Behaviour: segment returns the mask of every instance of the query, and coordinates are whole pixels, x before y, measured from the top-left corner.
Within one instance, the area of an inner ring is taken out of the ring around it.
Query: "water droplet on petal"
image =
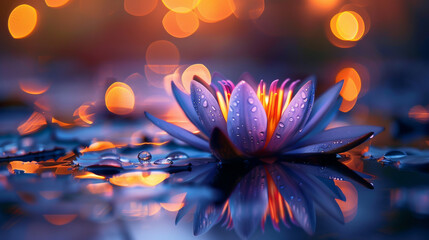
[[[146,151],[141,151],[138,155],[138,159],[140,163],[144,163],[150,161],[152,158],[152,156],[150,152]]]
[[[204,99],[205,97],[204,93],[203,95],[202,93],[201,98]]]
[[[252,106],[251,112],[256,112],[257,108],[255,105],[253,108]]]
[[[255,103],[254,102],[254,99],[251,97],[248,98],[248,103],[251,104]]]
[[[404,152],[399,150],[391,150],[393,151],[389,151],[383,156],[387,159],[391,159],[402,158],[408,155]]]
[[[207,100],[204,100],[203,103],[203,107],[207,108],[206,107],[208,106],[208,104]]]
[[[284,123],[282,122],[280,122],[279,125],[281,128],[285,127]]]
[[[302,91],[301,94],[301,96],[303,99],[306,98],[306,95],[304,91]]]
[[[213,108],[211,109],[215,111],[216,109],[214,106],[210,107]]]
[[[305,105],[303,102],[301,105],[301,109],[302,109],[306,106]]]
[[[298,103],[295,103],[294,107],[295,106],[297,108],[299,106]]]
[[[237,118],[240,114],[238,113],[236,113]]]
[[[112,153],[105,153],[101,155],[101,159],[103,160],[108,159],[120,160],[120,156],[118,154]]]
[[[264,132],[260,132],[260,134],[259,132],[260,136],[264,136]]]
[[[292,116],[291,118],[290,116],[289,121],[292,122],[293,120]]]
[[[173,161],[172,160],[167,158],[162,158],[164,159],[159,159],[154,161],[153,163],[157,165],[169,165],[173,164]]]
[[[254,121],[258,121],[258,120],[255,116]]]
[[[172,160],[172,161],[182,159],[186,159],[190,157],[185,153],[180,151],[176,151],[171,153],[165,158]]]
[[[233,102],[233,106],[236,107],[237,106],[237,102]]]
[[[280,139],[281,137],[281,135],[277,133],[276,136],[277,139]]]

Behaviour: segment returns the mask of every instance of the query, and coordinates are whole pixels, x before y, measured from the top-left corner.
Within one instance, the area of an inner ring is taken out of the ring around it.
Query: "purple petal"
[[[150,114],[146,112],[145,113],[146,117],[154,124],[172,136],[196,148],[206,151],[210,151],[209,143],[192,133],[184,129],[173,124],[167,122],[163,120],[157,118]]]
[[[341,223],[344,223],[344,217],[340,208],[338,204],[335,199],[336,194],[329,189],[326,185],[316,178],[303,171],[299,168],[295,168],[293,164],[288,164],[289,168],[286,168],[286,170],[295,180],[299,181],[302,185],[302,189],[323,209],[332,217]]]
[[[209,134],[206,130],[205,128],[200,121],[197,114],[196,113],[191,100],[191,97],[187,94],[183,92],[176,86],[174,82],[171,82],[172,87],[172,91],[178,104],[179,104],[183,111],[191,122],[202,132],[206,135],[208,136]]]
[[[300,89],[293,98],[283,114],[276,129],[275,130],[271,139],[266,148],[268,151],[275,152],[280,149],[281,149],[291,142],[291,138],[302,128],[304,124],[307,120],[310,114],[314,99],[315,86],[313,80],[309,80]]]
[[[341,81],[333,87],[327,91],[319,98],[315,102],[314,106],[312,110],[309,118],[307,122],[303,128],[302,132],[298,132],[295,136],[293,142],[295,142],[299,140],[306,135],[315,128],[320,121],[330,112],[329,110],[333,108],[336,103],[344,81]]]
[[[253,153],[264,147],[266,136],[267,119],[265,111],[262,105],[252,87],[242,80],[235,88],[231,94],[227,125],[228,134],[230,139],[239,149],[245,153]]]
[[[231,210],[231,214],[234,225],[234,229],[242,239],[248,239],[255,231],[259,226],[264,215],[268,204],[268,199],[266,186],[265,173],[263,168],[259,167],[260,168],[255,168],[247,175],[242,179],[233,192],[229,200]]]
[[[203,203],[198,205],[194,216],[193,227],[195,237],[202,234],[206,232],[212,228],[215,224],[219,222],[223,207],[223,205],[217,206],[213,204],[209,204]]]
[[[321,133],[306,141],[301,144],[304,147],[298,147],[298,148],[287,152],[287,154],[308,153],[337,153],[346,151],[357,146],[365,141],[372,136],[382,131],[384,129],[381,127],[369,126],[349,126],[345,127],[341,127],[333,129],[330,129]],[[362,135],[358,135],[359,133],[363,133]]]
[[[214,128],[217,127],[226,133],[226,123],[221,110],[218,103],[216,99],[209,90],[200,83],[193,80],[191,83],[191,97],[194,108],[202,124],[210,135]]]
[[[303,228],[307,233],[312,234],[315,228],[315,213],[313,203],[308,198],[296,181],[279,166],[271,165],[267,165],[268,172],[270,173],[278,190],[290,207],[293,216],[291,216],[295,224]]]

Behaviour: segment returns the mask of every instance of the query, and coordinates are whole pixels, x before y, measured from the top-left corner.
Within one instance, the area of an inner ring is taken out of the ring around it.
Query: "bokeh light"
[[[162,21],[163,26],[166,31],[172,36],[179,38],[184,38],[189,36],[196,32],[199,26],[199,18],[194,12],[180,13],[170,11],[167,12]]]
[[[22,79],[18,81],[20,88],[23,92],[33,95],[39,95],[44,93],[50,88],[50,84],[48,84],[36,79]]]
[[[105,96],[105,105],[109,111],[115,114],[121,115],[125,115],[131,113],[134,109],[135,102],[135,98],[133,90],[127,84],[120,82],[114,82],[107,90]]]
[[[49,7],[56,8],[64,6],[68,3],[69,3],[70,0],[45,0],[46,5]]]
[[[361,16],[357,13],[353,11],[345,11],[337,14],[331,19],[330,23],[330,27],[333,34],[339,39],[345,41],[357,41],[361,39],[365,31],[365,25],[363,20]]]
[[[38,19],[38,15],[36,9],[31,6],[26,4],[22,4],[13,9],[9,16],[8,23],[8,28],[10,33],[13,38],[18,39],[24,38],[30,35],[34,30],[37,24]]]
[[[225,19],[231,15],[232,15],[232,10],[230,4],[230,0],[201,0],[197,7],[198,12],[200,20],[201,20],[208,23],[212,23],[220,21]]]
[[[162,0],[162,1],[166,7],[172,11],[179,13],[187,13],[193,10],[199,4],[200,0]]]
[[[357,213],[358,205],[358,193],[356,189],[353,184],[347,181],[335,180],[334,181],[338,188],[340,188],[344,195],[345,195],[346,201],[344,201],[337,199],[336,200],[343,214],[345,223],[352,221],[355,217]]]
[[[361,78],[359,74],[356,70],[357,69],[349,67],[343,69],[337,74],[336,78],[336,82],[338,82],[342,80],[344,80],[344,84],[342,89],[341,90],[340,94],[343,98],[343,101],[341,107],[340,105],[340,110],[343,112],[347,112],[351,110],[355,104],[359,95],[361,88]]]
[[[173,72],[177,67],[179,63],[180,59],[180,54],[178,49],[172,42],[164,40],[159,40],[151,43],[148,47],[146,51],[146,63],[149,68],[154,72],[160,74],[168,74]]]
[[[308,0],[308,4],[310,8],[313,12],[326,12],[333,9],[334,8],[342,1],[340,0]]]
[[[129,14],[135,16],[144,16],[152,12],[156,7],[158,3],[158,0],[124,0],[124,10]]]
[[[235,16],[239,19],[256,19],[260,17],[264,11],[265,7],[265,0],[230,0],[230,5],[233,12]]]
[[[190,66],[183,72],[182,77],[182,84],[184,88],[187,93],[190,93],[190,85],[193,78],[196,74],[198,76],[207,83],[210,84],[211,82],[211,76],[210,72],[207,67],[202,64],[195,64]]]

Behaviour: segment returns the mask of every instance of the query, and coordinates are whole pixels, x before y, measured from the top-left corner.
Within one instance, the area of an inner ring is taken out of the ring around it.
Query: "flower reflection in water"
[[[249,238],[259,227],[264,230],[267,219],[271,220],[272,226],[280,232],[280,223],[287,227],[296,226],[301,228],[309,234],[313,233],[316,227],[315,204],[317,205],[338,222],[343,223],[355,214],[358,208],[353,203],[356,199],[346,199],[341,189],[336,185],[336,181],[343,181],[347,183],[351,180],[355,181],[372,190],[372,185],[363,178],[369,176],[353,171],[339,161],[335,155],[314,155],[303,158],[296,158],[292,161],[282,159],[272,164],[260,164],[254,165],[244,162],[225,163],[218,165],[214,164],[195,167],[191,172],[176,173],[168,180],[170,183],[181,182],[210,186],[218,191],[217,198],[197,201],[186,196],[183,208],[179,210],[176,219],[176,224],[192,209],[196,207],[193,223],[194,235],[199,235],[205,233],[217,224],[233,229],[242,238]],[[350,200],[354,208],[344,208],[344,213],[336,200],[343,201]]]

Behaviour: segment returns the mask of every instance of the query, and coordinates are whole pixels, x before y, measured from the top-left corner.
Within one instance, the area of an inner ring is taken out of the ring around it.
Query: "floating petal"
[[[146,112],[145,113],[146,117],[154,124],[172,136],[187,143],[192,146],[199,149],[206,151],[210,151],[210,148],[208,142],[204,140],[192,133],[184,129],[173,124],[167,122],[163,120],[157,118],[150,114]]]
[[[267,123],[267,119],[265,111],[262,105],[252,87],[242,80],[234,89],[232,93],[230,103],[227,123],[228,135],[231,140],[239,149],[245,153],[253,153],[263,148],[265,144]]]
[[[275,152],[290,143],[293,137],[297,132],[302,131],[302,128],[309,116],[313,105],[315,88],[313,80],[310,80],[305,83],[292,99],[290,103],[284,112],[280,120],[278,125],[275,130],[271,139],[266,148],[269,152]]]
[[[221,110],[217,101],[210,91],[204,86],[200,83],[193,80],[191,83],[191,97],[194,108],[202,124],[208,133],[211,134],[212,130],[216,127],[225,132],[226,132],[226,123]]]
[[[191,97],[187,94],[183,92],[177,87],[173,81],[171,82],[172,90],[172,91],[177,102],[180,106],[185,114],[192,123],[202,132],[207,135],[209,135],[209,134],[206,130],[206,129],[202,124],[198,117],[197,113],[196,113],[191,100]]]

